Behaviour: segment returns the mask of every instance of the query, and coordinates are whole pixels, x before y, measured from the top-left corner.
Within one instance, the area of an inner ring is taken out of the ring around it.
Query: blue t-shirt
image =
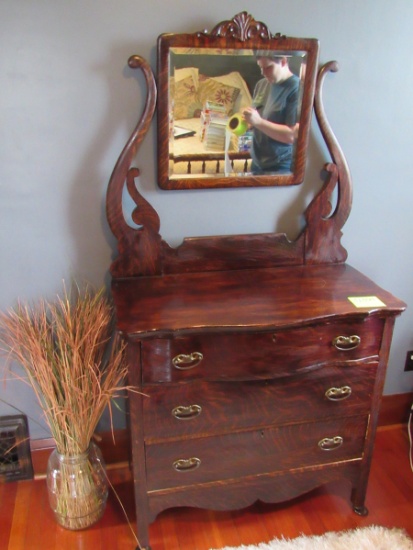
[[[262,118],[274,123],[286,125],[292,127],[297,123],[298,115],[299,78],[295,75],[293,75],[281,83],[272,84],[266,79],[261,79],[257,84],[254,91],[253,101],[253,105],[258,111]],[[257,129],[253,127],[253,140],[251,154],[254,163],[259,171],[272,172],[291,172],[292,154],[293,146],[278,141],[271,138]]]

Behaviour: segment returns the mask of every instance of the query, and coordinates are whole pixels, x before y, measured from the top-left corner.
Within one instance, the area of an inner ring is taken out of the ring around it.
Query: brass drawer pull
[[[332,340],[333,346],[337,349],[341,351],[349,351],[357,348],[361,342],[361,338],[357,335],[353,335],[351,336],[338,336]]]
[[[325,393],[325,395],[329,400],[334,401],[341,401],[346,399],[350,397],[352,391],[350,386],[344,386],[340,387],[332,387],[328,389]]]
[[[331,451],[336,449],[340,447],[343,443],[343,438],[340,436],[334,436],[336,437],[329,438],[325,438],[319,441],[318,445],[322,450],[327,451]]]
[[[187,472],[192,471],[196,469],[200,466],[201,462],[201,460],[195,457],[191,457],[193,458],[185,459],[180,459],[173,462],[173,467],[176,471],[181,472]]]
[[[200,364],[203,359],[203,354],[199,352],[194,352],[190,354],[180,354],[176,356],[172,359],[172,363],[174,367],[180,370],[189,370],[195,367]]]
[[[181,420],[189,420],[194,418],[200,415],[202,411],[202,407],[196,404],[186,406],[177,406],[172,410],[172,414],[176,419]]]

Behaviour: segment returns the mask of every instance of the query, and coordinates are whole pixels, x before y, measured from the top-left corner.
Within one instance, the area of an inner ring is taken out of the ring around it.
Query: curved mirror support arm
[[[331,61],[322,66],[318,74],[314,105],[315,114],[321,132],[331,156],[333,162],[325,165],[328,176],[322,189],[310,204],[305,213],[307,225],[303,233],[305,240],[305,263],[345,262],[348,254],[341,244],[342,229],[351,211],[352,199],[352,182],[348,165],[343,152],[333,132],[326,116],[322,100],[323,85],[327,73],[339,71],[337,61]],[[331,200],[335,189],[337,189],[337,197],[336,206],[333,212]]]
[[[136,126],[125,146],[116,164],[111,176],[108,187],[106,201],[106,210],[108,222],[112,232],[118,241],[118,255],[111,267],[111,272],[114,277],[155,274],[159,268],[159,250],[161,242],[161,238],[159,234],[160,222],[157,212],[141,195],[137,190],[135,184],[135,178],[139,176],[139,169],[131,167],[131,165],[140,145],[147,133],[155,111],[157,91],[154,75],[148,62],[139,56],[131,56],[128,61],[130,68],[142,70],[147,86],[147,95],[144,109]],[[123,194],[125,183],[129,194],[136,206],[132,214],[132,220],[138,227],[131,227],[126,221],[123,210]]]

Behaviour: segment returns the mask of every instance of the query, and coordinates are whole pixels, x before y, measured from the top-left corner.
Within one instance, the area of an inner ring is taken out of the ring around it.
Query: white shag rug
[[[234,547],[226,547],[219,550],[413,550],[413,541],[402,529],[390,529],[379,526],[372,526],[370,527],[338,532],[328,532],[320,536],[300,536],[294,539],[275,539],[267,543],[261,543],[257,545],[253,545]]]

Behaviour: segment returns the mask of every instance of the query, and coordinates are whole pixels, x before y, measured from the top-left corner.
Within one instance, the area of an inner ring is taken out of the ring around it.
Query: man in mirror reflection
[[[279,174],[287,174],[292,172],[293,145],[298,133],[298,121],[299,79],[290,69],[287,56],[281,55],[276,55],[272,52],[256,52],[256,59],[263,78],[257,82],[254,90],[252,106],[245,109],[242,114],[252,131],[253,135],[251,154],[252,159],[251,172],[258,174],[274,173]]]

